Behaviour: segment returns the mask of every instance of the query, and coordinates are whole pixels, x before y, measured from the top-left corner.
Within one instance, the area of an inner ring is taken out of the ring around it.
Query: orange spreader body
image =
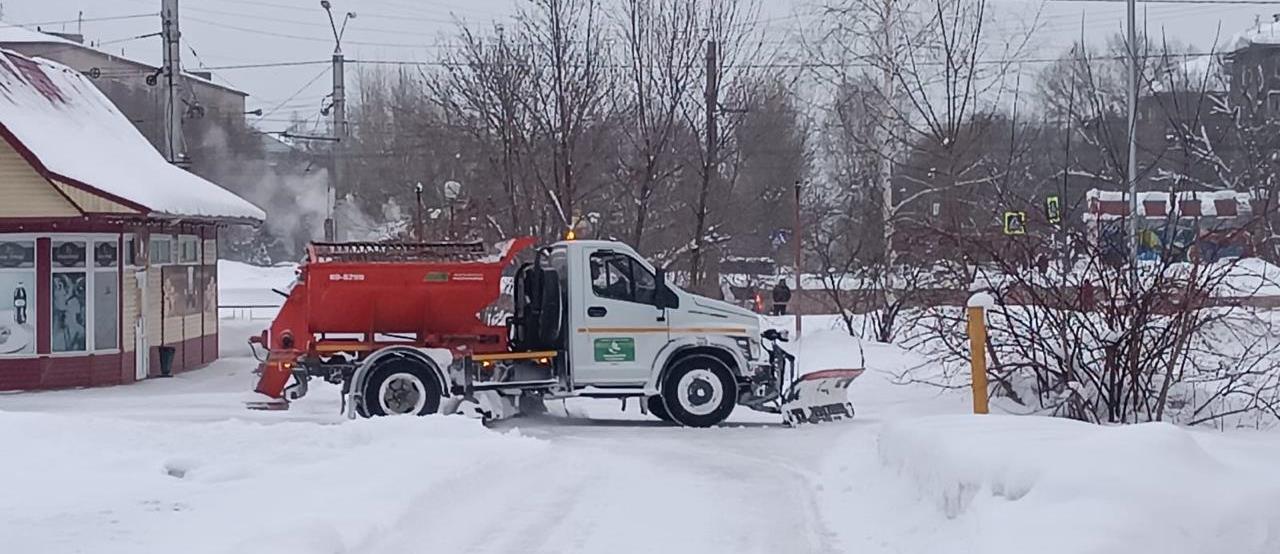
[[[410,343],[417,347],[461,349],[475,353],[506,352],[508,335],[505,326],[487,324],[480,314],[500,297],[502,272],[518,253],[536,242],[534,238],[524,237],[511,240],[499,256],[486,256],[481,244],[401,244],[355,243],[315,244],[308,248],[308,256],[281,309],[264,336],[252,339],[267,346],[268,354],[256,392],[280,399],[296,366],[341,352],[358,358],[386,345]]]

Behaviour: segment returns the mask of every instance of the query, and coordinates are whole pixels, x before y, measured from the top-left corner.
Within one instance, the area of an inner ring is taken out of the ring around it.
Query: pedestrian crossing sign
[[[1005,235],[1026,235],[1026,213],[1018,211],[1009,211],[1004,213],[1003,226],[1003,231]]]

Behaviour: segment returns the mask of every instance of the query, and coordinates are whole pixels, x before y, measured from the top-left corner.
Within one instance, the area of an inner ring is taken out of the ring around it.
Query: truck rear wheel
[[[736,404],[736,384],[728,367],[716,357],[705,355],[693,355],[677,361],[668,372],[662,387],[662,395],[666,409],[673,422],[690,427],[709,427],[722,422],[729,416]]]
[[[398,415],[427,415],[438,412],[441,399],[441,389],[437,379],[431,370],[413,361],[400,359],[380,364],[369,377],[362,396],[365,412],[371,416]]]

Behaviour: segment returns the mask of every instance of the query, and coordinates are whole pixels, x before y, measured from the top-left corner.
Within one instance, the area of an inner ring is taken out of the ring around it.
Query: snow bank
[[[7,552],[92,552],[96,554],[155,552],[328,553],[354,551],[429,497],[432,505],[447,505],[449,497],[430,494],[454,480],[483,474],[503,459],[527,459],[544,451],[546,443],[512,433],[502,434],[484,429],[477,421],[458,417],[388,418],[323,425],[308,423],[257,424],[234,420],[196,424],[139,421],[99,417],[0,412],[1,475],[10,476],[0,497],[0,533]]]
[[[1245,258],[1232,262],[1216,293],[1220,297],[1271,297],[1280,296],[1280,268],[1261,259],[1255,258]]]
[[[939,416],[887,423],[878,433],[878,449],[860,478],[893,480],[874,493],[912,497],[917,504],[899,517],[913,517],[924,535],[907,544],[952,545],[952,552],[1071,554],[1098,552],[1202,553],[1206,552],[1269,553],[1280,551],[1280,475],[1260,462],[1280,455],[1280,439],[1274,435],[1217,435],[1194,432],[1166,424],[1102,427],[1066,420],[1036,417],[968,416]],[[853,490],[840,490],[829,499],[836,504],[851,502]],[[835,469],[835,480],[848,479],[848,465]]]
[[[283,303],[284,298],[270,289],[285,291],[295,279],[297,264],[280,264],[273,266],[259,266],[227,260],[218,260],[218,281],[219,305],[225,306],[238,305],[270,305],[277,306]]]

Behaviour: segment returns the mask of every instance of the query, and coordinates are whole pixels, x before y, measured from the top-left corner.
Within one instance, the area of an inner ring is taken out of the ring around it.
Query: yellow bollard
[[[968,335],[970,339],[972,382],[973,410],[975,414],[988,414],[988,388],[986,354],[985,352],[987,332],[985,324],[985,309],[982,305],[971,300],[967,309],[968,321]]]

